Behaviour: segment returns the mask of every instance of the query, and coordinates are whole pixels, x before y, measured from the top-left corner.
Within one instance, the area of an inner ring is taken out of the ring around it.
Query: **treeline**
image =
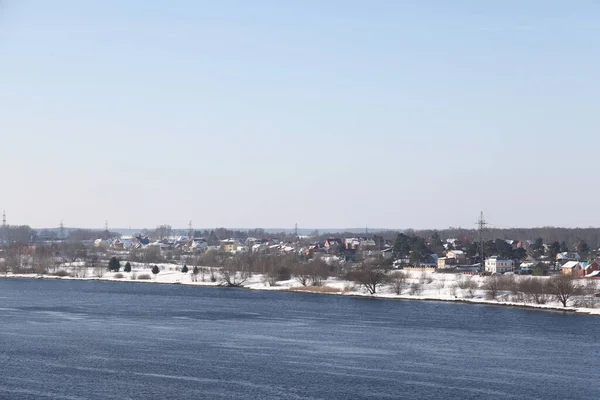
[[[541,227],[539,228],[510,228],[504,229],[492,228],[488,228],[485,233],[486,239],[491,240],[497,239],[522,241],[533,240],[540,238],[546,243],[558,242],[559,243],[565,242],[569,248],[572,248],[582,241],[587,243],[594,248],[600,247],[600,228],[571,228],[549,227]],[[469,241],[476,241],[478,237],[478,231],[475,229],[450,228],[442,230],[409,230],[405,233],[427,238],[437,233],[442,240],[453,238],[465,239]]]

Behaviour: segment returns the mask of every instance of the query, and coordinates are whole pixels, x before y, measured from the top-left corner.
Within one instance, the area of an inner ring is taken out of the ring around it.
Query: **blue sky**
[[[57,226],[62,218],[67,226],[102,227],[106,219],[112,227],[151,227],[164,223],[183,228],[191,219],[196,227],[311,227],[444,228],[450,226],[473,227],[481,209],[497,227],[562,226],[600,226],[596,177],[599,144],[600,108],[600,3],[593,1],[460,1],[306,0],[140,1],[11,0],[0,2],[0,132],[2,140],[0,208],[6,209],[10,223],[46,227]]]

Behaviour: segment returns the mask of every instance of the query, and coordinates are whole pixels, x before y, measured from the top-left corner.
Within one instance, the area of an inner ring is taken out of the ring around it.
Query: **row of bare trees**
[[[497,299],[501,294],[510,293],[512,299],[521,302],[529,302],[537,304],[545,304],[554,299],[566,307],[573,298],[579,298],[575,305],[588,304],[595,304],[595,295],[598,289],[597,281],[589,279],[587,280],[577,280],[567,276],[560,275],[549,278],[530,277],[517,279],[511,276],[495,276],[487,277],[482,285],[482,289],[486,292],[486,296],[490,299]]]

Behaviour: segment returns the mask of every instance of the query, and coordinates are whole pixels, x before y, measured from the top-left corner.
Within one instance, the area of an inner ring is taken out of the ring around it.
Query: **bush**
[[[188,268],[187,265],[183,264],[185,265],[183,266],[181,271],[182,273],[186,273],[188,272]]]
[[[402,292],[406,283],[407,278],[407,274],[401,271],[399,271],[391,275],[391,279],[390,279],[392,287],[395,293],[398,295],[402,294]]]
[[[127,273],[131,272],[131,265],[128,261],[125,265],[124,270],[124,272],[128,272]]]
[[[423,289],[422,284],[418,283],[415,282],[410,285],[410,288],[409,293],[412,295],[420,295],[423,291]]]
[[[121,279],[125,276],[121,273],[118,273],[114,275],[114,278],[119,279]]]
[[[70,276],[70,274],[66,271],[64,270],[60,270],[56,272],[52,275],[59,277],[63,277]]]
[[[150,280],[151,278],[152,277],[148,274],[141,274],[136,278],[139,280]]]
[[[465,279],[459,279],[457,282],[457,286],[462,290],[464,295],[468,298],[473,298],[475,294],[475,291],[479,288],[479,284],[475,281],[470,278],[472,277],[468,277]]]
[[[286,281],[291,279],[291,272],[289,268],[285,267],[281,267],[278,272],[278,280],[281,281]]]
[[[160,271],[158,266],[156,265],[154,265],[151,271],[154,275],[158,274]]]

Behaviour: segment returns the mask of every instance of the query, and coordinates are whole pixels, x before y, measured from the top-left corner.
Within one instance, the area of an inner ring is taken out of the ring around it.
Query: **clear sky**
[[[600,141],[600,2],[593,0],[437,0],[182,0],[160,1],[128,0],[5,0],[0,3],[0,209],[6,209],[9,223],[42,227],[69,226],[101,228],[107,219],[110,227],[152,227],[164,223],[184,228],[191,219],[195,227],[292,227],[297,222],[301,228],[357,227],[418,228],[473,227],[481,209],[497,227],[566,226],[600,226],[598,172]]]

